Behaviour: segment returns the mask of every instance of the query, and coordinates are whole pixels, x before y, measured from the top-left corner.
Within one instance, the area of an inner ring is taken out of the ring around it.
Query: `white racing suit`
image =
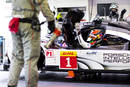
[[[17,84],[19,79],[20,73],[24,66],[25,74],[26,87],[37,87],[38,75],[37,62],[39,58],[40,54],[40,31],[37,31],[30,26],[33,24],[24,22],[19,22],[18,32],[16,34],[12,33],[13,47],[11,63],[9,74],[8,87],[17,87]],[[47,0],[36,0],[34,5],[34,0],[12,0],[12,5],[13,9],[12,14],[13,17],[24,18],[32,18],[33,14],[36,12],[37,16],[41,10],[43,14],[46,17],[47,21],[51,21],[54,20],[54,16],[52,12],[49,7]],[[35,9],[36,7],[35,11],[33,10],[32,5],[33,5]],[[39,26],[38,24],[37,26]]]

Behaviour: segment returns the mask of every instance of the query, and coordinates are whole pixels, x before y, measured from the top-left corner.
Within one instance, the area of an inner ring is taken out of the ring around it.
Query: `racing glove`
[[[54,33],[55,28],[55,24],[54,19],[53,21],[49,21],[48,23],[48,27],[50,31],[50,35],[53,31]]]

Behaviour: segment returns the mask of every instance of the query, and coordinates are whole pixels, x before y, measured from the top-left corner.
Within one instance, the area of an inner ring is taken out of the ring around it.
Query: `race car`
[[[44,47],[45,55],[45,65],[46,69],[59,70],[80,70],[87,71],[91,70],[107,72],[105,71],[118,71],[116,72],[122,71],[120,72],[130,71],[130,50],[129,52],[130,46],[129,42],[130,40],[130,31],[126,29],[118,28],[116,26],[116,28],[108,26],[107,27],[107,28],[104,35],[105,35],[103,39],[102,44],[99,46],[95,48],[73,49],[67,49],[67,46],[65,49],[64,47],[59,49],[45,49]]]
[[[96,74],[100,75],[102,73],[114,72],[121,73],[130,73],[130,25],[125,22],[107,23],[100,22],[100,20],[93,21],[95,22],[93,23],[95,24],[86,22],[82,24],[78,23],[70,23],[70,24],[65,21],[65,25],[63,22],[63,34],[57,38],[49,49],[47,49],[43,46],[45,45],[47,41],[43,41],[41,42],[45,42],[41,44],[44,50],[45,60],[45,70],[54,71],[74,71],[76,75],[76,77],[80,77],[79,78],[83,75],[92,74]],[[72,21],[67,20],[69,19],[66,20],[70,22]],[[73,18],[71,17],[70,17],[69,18]]]
[[[130,73],[130,32],[128,29],[119,28],[115,27],[107,26],[106,29],[103,30],[102,35],[105,36],[101,38],[98,40],[102,39],[102,41],[94,40],[98,42],[99,43],[91,44],[93,45],[88,47],[90,48],[85,48],[80,44],[78,44],[82,46],[79,48],[74,48],[67,46],[67,45],[64,41],[63,37],[62,36],[58,37],[56,41],[53,44],[52,48],[48,49],[47,49],[43,46],[46,44],[43,40],[42,46],[44,50],[45,59],[44,63],[45,65],[44,69],[47,71],[74,71],[75,75],[75,77],[79,79],[82,76],[88,76],[88,74],[91,75],[98,76],[98,79],[102,72],[103,73]],[[93,29],[89,31],[91,32],[88,38],[90,41],[90,35],[91,37],[93,36],[92,33],[94,30],[101,30],[99,29]],[[91,41],[87,42],[88,41],[87,38],[81,38],[83,39],[88,43],[93,41]],[[99,36],[101,34],[100,32]],[[78,40],[81,42],[79,39]],[[80,38],[82,37],[78,37]]]

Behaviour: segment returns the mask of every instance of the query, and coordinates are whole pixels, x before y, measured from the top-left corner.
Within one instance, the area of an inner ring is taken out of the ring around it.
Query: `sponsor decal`
[[[77,56],[77,52],[75,51],[61,51],[60,54],[60,56]]]
[[[52,50],[46,50],[45,52],[45,56],[48,58],[54,58],[54,51]]]
[[[86,54],[92,55],[96,55],[98,53],[96,52],[92,51],[94,52],[87,52]]]
[[[78,68],[77,65],[77,52],[75,51],[61,51],[60,54],[60,64],[59,68],[62,69],[77,69]]]
[[[130,63],[130,54],[126,53],[103,53],[103,62],[112,63]]]

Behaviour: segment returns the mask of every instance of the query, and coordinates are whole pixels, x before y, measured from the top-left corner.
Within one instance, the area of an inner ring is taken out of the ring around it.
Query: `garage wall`
[[[50,5],[52,10],[56,9],[57,8],[63,7],[61,8],[66,7],[86,7],[86,12],[85,19],[88,19],[88,13],[87,15],[88,11],[88,0],[48,0],[48,1]],[[56,8],[54,8],[54,7],[55,7]]]
[[[54,0],[55,6],[58,7],[76,7],[74,6],[81,7],[79,6],[83,7],[81,6],[86,6],[88,2],[87,1],[89,0]]]
[[[126,10],[127,8],[127,11],[125,15],[125,17],[129,15],[130,13],[130,0],[93,0],[93,5],[92,16],[95,16],[97,13],[97,4],[106,3],[112,3],[112,2],[120,4],[119,5],[119,12],[120,14],[121,10],[125,8]],[[89,8],[91,9],[92,5],[92,0],[89,0],[89,4],[90,4]]]

